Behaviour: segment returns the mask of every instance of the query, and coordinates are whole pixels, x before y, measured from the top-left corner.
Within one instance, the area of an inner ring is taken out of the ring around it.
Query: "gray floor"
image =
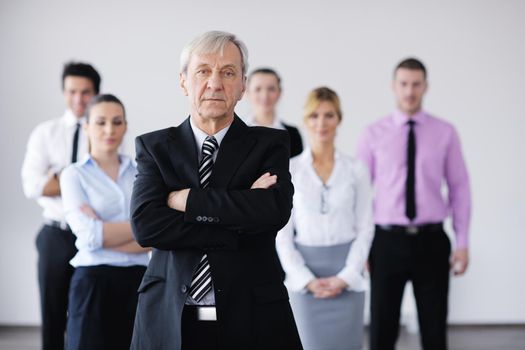
[[[525,325],[521,326],[451,326],[449,330],[449,350],[525,350]],[[20,327],[0,326],[0,350],[36,350],[40,349],[40,331],[38,327]],[[397,350],[413,350],[420,349],[418,336],[402,331],[398,344]]]

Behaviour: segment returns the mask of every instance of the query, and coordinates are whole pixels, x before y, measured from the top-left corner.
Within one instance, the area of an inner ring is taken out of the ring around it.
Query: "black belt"
[[[398,233],[402,233],[411,235],[415,235],[422,232],[437,232],[443,230],[443,223],[429,223],[431,224],[411,225],[406,226],[402,225],[376,225],[376,227],[383,231]]]
[[[59,221],[53,220],[46,220],[45,219],[44,224],[51,227],[60,229],[66,231],[71,231],[71,229],[69,225],[67,223]]]

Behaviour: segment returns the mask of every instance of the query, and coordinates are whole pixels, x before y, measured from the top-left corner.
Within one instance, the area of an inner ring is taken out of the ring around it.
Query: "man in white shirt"
[[[69,263],[77,251],[75,245],[75,237],[65,221],[60,192],[59,174],[66,166],[79,160],[88,152],[88,141],[82,130],[81,125],[84,121],[86,108],[93,96],[99,93],[101,77],[90,64],[72,62],[65,64],[62,76],[63,93],[67,110],[62,117],[40,123],[30,135],[21,172],[24,192],[27,198],[35,199],[43,209],[44,224],[37,236],[36,243],[39,256],[38,261],[38,269],[42,322],[42,349],[64,349],[64,336],[67,314],[68,291],[73,268]]]

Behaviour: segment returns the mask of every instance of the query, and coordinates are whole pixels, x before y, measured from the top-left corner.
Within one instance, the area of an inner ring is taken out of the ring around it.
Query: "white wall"
[[[95,0],[83,2],[69,1],[6,0],[0,3],[0,169],[0,324],[39,324],[35,237],[41,221],[39,206],[23,197],[19,174],[28,135],[38,122],[61,115],[64,109],[59,84],[62,64],[71,58],[93,62],[103,76],[103,91],[115,93],[123,99],[129,112],[130,131],[135,134],[177,124],[187,115],[187,103],[178,88],[178,56],[185,42],[204,30],[219,29],[235,32],[248,44],[251,67],[267,65],[277,68],[283,76],[284,91],[279,114],[290,122],[300,124],[303,103],[309,89],[325,84],[335,89],[342,98],[345,115],[338,142],[342,150],[353,154],[357,136],[364,126],[391,110],[394,102],[389,86],[393,65],[408,55],[418,55],[429,67],[430,90],[425,103],[426,109],[454,123],[459,131],[471,176],[474,199],[471,244],[472,265],[466,276],[453,280],[450,295],[450,322],[455,323],[525,323],[525,279],[522,269],[525,264],[524,208],[525,204],[525,168],[522,155],[525,126],[524,111],[525,53],[525,3],[521,1],[387,1],[381,2],[349,1],[277,1],[251,2],[244,0],[216,1],[107,1]],[[249,114],[243,101],[238,109],[241,115]]]

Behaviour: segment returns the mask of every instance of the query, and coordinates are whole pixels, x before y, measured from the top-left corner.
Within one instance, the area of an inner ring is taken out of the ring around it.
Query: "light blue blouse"
[[[147,265],[149,260],[149,253],[125,253],[103,247],[103,222],[121,222],[130,220],[130,203],[133,184],[136,173],[136,169],[130,158],[120,155],[121,162],[118,177],[116,182],[107,175],[90,156],[79,162],[68,166],[62,173],[60,178],[62,198],[66,220],[77,238],[76,243],[78,252],[70,262],[74,267],[99,265],[103,264],[117,266]],[[94,210],[99,219],[94,219],[85,215],[79,208],[85,203]]]

